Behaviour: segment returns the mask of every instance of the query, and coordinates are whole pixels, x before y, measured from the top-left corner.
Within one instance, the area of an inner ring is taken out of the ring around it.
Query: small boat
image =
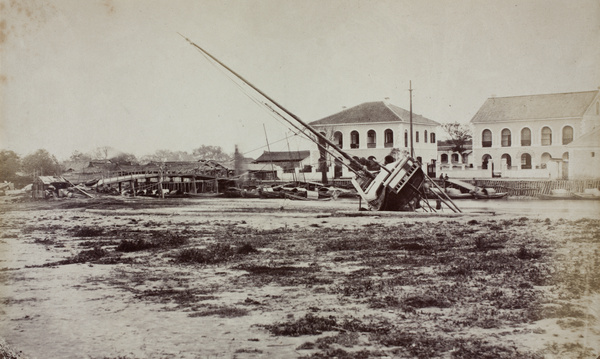
[[[260,198],[260,192],[258,188],[253,186],[249,187],[247,187],[242,189],[241,192],[241,197],[244,198]]]
[[[551,194],[545,195],[543,194],[538,197],[541,199],[578,199],[578,197],[573,194],[565,189],[556,189],[551,191]]]
[[[284,193],[285,198],[288,199],[294,200],[311,201],[329,201],[333,199],[331,198],[319,198],[314,196],[306,196],[306,197],[295,195],[288,193]]]
[[[446,191],[448,195],[451,199],[498,199],[506,197],[509,194],[506,192],[498,192],[493,188],[482,187],[478,187],[466,182],[454,179],[445,180],[447,188]]]
[[[442,189],[434,188],[430,188],[426,194],[426,198],[431,199],[436,199],[444,193],[451,199],[473,199],[474,195],[469,192],[463,192],[457,189],[453,188],[447,188],[444,192]]]
[[[281,191],[277,191],[272,187],[260,187],[259,190],[260,198],[282,198],[283,196],[283,192]]]
[[[506,192],[496,192],[495,189],[491,188],[484,188],[479,191],[475,191],[471,194],[477,199],[497,199],[501,198],[506,197],[508,193]]]
[[[225,189],[224,194],[223,192],[224,197],[233,198],[238,198],[242,197],[242,191],[240,188],[236,187],[229,187]]]
[[[592,188],[594,189],[585,189],[584,192],[574,193],[572,194],[579,199],[590,200],[600,200],[600,190],[596,188]]]
[[[186,192],[184,193],[186,197],[197,198],[214,198],[223,196],[225,194],[221,193],[210,192],[204,193],[192,193]]]

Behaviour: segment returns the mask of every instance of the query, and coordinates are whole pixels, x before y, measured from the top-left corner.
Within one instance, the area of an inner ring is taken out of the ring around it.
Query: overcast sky
[[[342,1],[322,0],[182,0],[178,1],[126,0],[0,0],[0,147],[25,155],[42,147],[64,160],[75,150],[85,152],[106,145],[140,156],[161,149],[189,151],[203,144],[222,146],[226,152],[233,152],[235,143],[249,156],[258,157],[266,144],[264,128],[271,143],[284,137],[290,131],[253,102],[179,35],[178,31],[210,52],[308,123],[361,103],[386,99],[397,106],[409,109],[408,81],[413,81],[413,111],[439,122],[468,122],[488,97],[596,90],[600,84],[600,0],[449,1],[439,0]],[[286,140],[273,145],[270,150],[288,150]],[[290,150],[300,149],[303,142],[291,141]]]

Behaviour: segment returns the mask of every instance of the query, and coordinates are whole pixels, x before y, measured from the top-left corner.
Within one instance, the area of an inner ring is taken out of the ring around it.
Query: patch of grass
[[[188,248],[180,250],[175,257],[175,261],[178,263],[188,263],[211,264],[215,264],[229,261],[242,256],[257,252],[250,244],[245,244],[237,248],[228,244],[220,243],[216,243],[210,245],[205,248]]]
[[[200,311],[194,312],[188,315],[190,317],[196,317],[217,316],[223,318],[232,318],[245,316],[249,314],[249,310],[242,308],[233,307],[225,306],[221,306]]]
[[[411,309],[417,309],[430,307],[447,308],[453,304],[448,300],[441,297],[435,297],[431,295],[425,294],[420,295],[415,295],[407,297],[402,300],[401,304],[404,308]]]
[[[45,238],[43,239],[35,239],[34,242],[35,243],[46,245],[51,245],[55,244],[55,241],[51,238]]]
[[[564,329],[575,328],[580,328],[585,326],[585,322],[583,320],[577,319],[565,318],[567,319],[561,319],[557,320],[557,324],[564,330]]]
[[[545,347],[544,352],[549,354],[553,357],[560,358],[567,358],[582,359],[593,358],[595,357],[593,348],[585,347],[579,343],[570,343],[558,344],[554,342],[550,344],[546,344],[546,349]]]
[[[425,359],[436,357],[445,357],[471,359],[471,358],[486,359],[511,359],[515,358],[526,359],[542,359],[543,357],[527,352],[518,351],[515,346],[492,344],[483,339],[475,337],[467,338],[452,338],[440,336],[434,336],[424,332],[413,332],[395,331],[390,333],[371,338],[384,345],[398,347],[394,352],[397,356]]]
[[[296,350],[310,350],[315,348],[315,343],[311,342],[304,342],[304,343],[297,347]]]
[[[80,252],[71,258],[67,260],[66,264],[75,263],[79,263],[92,262],[96,261],[105,256],[108,255],[108,251],[100,247],[96,247],[89,250],[84,250]]]
[[[487,236],[483,235],[476,238],[475,243],[475,248],[480,251],[498,250],[504,248],[504,242],[506,242],[506,238],[502,238],[499,240],[495,237]]]
[[[171,248],[178,247],[187,243],[188,241],[188,236],[181,233],[168,231],[162,232],[153,232],[152,236],[149,238],[122,239],[115,251],[130,252],[139,251],[156,248]]]
[[[353,352],[349,352],[339,348],[334,349],[329,349],[323,353],[315,353],[310,356],[301,358],[305,358],[319,359],[323,358],[354,359],[367,359],[382,356],[386,356],[382,353],[370,351],[365,349],[358,351]]]
[[[517,252],[516,255],[517,258],[524,260],[539,259],[543,254],[541,251],[528,249],[526,246],[521,246]]]
[[[530,306],[528,309],[528,314],[531,320],[535,321],[543,319],[556,318],[576,318],[581,319],[586,317],[585,313],[574,305],[570,303],[564,303],[559,305],[552,304],[543,306],[539,305]]]
[[[101,236],[105,233],[104,228],[98,227],[81,227],[79,228],[75,228],[75,229],[71,231],[72,236],[77,237],[94,237]]]
[[[306,267],[284,266],[259,266],[249,265],[237,267],[254,275],[284,276],[295,275],[306,273],[312,273],[318,270],[318,268],[312,267]]]
[[[275,323],[275,324],[263,326],[272,334],[279,336],[290,336],[295,337],[305,335],[318,335],[325,331],[335,330],[337,326],[336,318],[332,316],[326,318],[324,317],[317,316],[311,313],[307,313],[304,317],[292,322]]]
[[[89,250],[84,250],[73,256],[69,258],[59,261],[48,263],[41,265],[26,266],[26,268],[51,267],[59,265],[63,265],[89,262],[103,264],[111,264],[116,262],[120,258],[116,257],[112,258],[108,256],[109,252],[104,249],[100,247],[95,247]]]
[[[337,344],[346,347],[350,348],[359,343],[359,337],[358,333],[354,332],[347,333],[341,333],[337,335],[333,336],[329,336],[323,337],[317,339],[316,344],[319,349],[329,349],[332,344]]]
[[[144,250],[152,248],[156,248],[158,246],[152,242],[142,238],[137,238],[135,239],[122,239],[121,241],[115,250],[122,252],[131,252]]]

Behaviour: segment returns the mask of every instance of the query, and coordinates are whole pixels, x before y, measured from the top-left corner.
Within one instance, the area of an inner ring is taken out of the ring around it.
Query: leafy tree
[[[35,174],[42,175],[56,175],[61,172],[59,164],[55,156],[50,154],[47,150],[43,149],[38,149],[37,151],[24,157],[22,160],[22,169],[26,174],[31,175]]]
[[[143,156],[141,162],[145,163],[152,162],[175,161],[195,161],[194,156],[184,151],[174,151],[164,149],[160,150],[156,150],[154,154]]]
[[[221,161],[231,161],[233,157],[229,154],[226,154],[220,146],[201,145],[201,146],[193,150],[193,154],[196,159],[210,160]]]
[[[76,150],[70,155],[69,161],[86,162],[88,162],[92,160],[92,157],[88,154],[83,153]]]
[[[137,159],[135,155],[121,152],[116,155],[111,157],[110,160],[113,163],[136,163]]]
[[[453,146],[451,151],[457,152],[461,154],[466,151],[466,144],[472,140],[472,133],[470,127],[467,125],[456,122],[451,123],[446,123],[442,125],[442,128],[449,136]]]
[[[16,174],[19,170],[21,165],[21,160],[19,156],[15,152],[8,150],[2,150],[0,153],[0,181],[14,181],[16,178]]]
[[[110,155],[114,153],[118,153],[118,151],[113,148],[109,146],[100,146],[102,147],[98,147],[92,151],[92,155],[93,159],[98,160],[105,160],[109,159]]]

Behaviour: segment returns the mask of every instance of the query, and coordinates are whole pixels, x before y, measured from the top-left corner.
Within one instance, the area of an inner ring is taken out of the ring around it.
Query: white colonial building
[[[575,147],[577,140],[600,127],[600,90],[582,92],[506,97],[494,97],[487,99],[471,121],[473,128],[473,160],[475,169],[492,172],[510,178],[550,178],[557,179],[578,178],[590,176],[584,169],[590,162],[572,156],[586,154],[594,158],[593,141],[585,140],[580,147]],[[570,168],[576,164],[578,168]]]
[[[384,161],[385,156],[394,153],[410,153],[410,112],[394,105],[382,101],[365,103],[310,123],[310,125],[330,138],[337,145],[352,156],[367,158],[373,155],[379,163]],[[413,139],[414,157],[428,168],[435,168],[435,162],[437,158],[437,144],[436,133],[439,123],[419,115],[412,113],[413,127]],[[332,178],[338,178],[349,175],[346,168],[332,162],[334,169]],[[318,151],[314,151],[310,156],[318,159]]]

